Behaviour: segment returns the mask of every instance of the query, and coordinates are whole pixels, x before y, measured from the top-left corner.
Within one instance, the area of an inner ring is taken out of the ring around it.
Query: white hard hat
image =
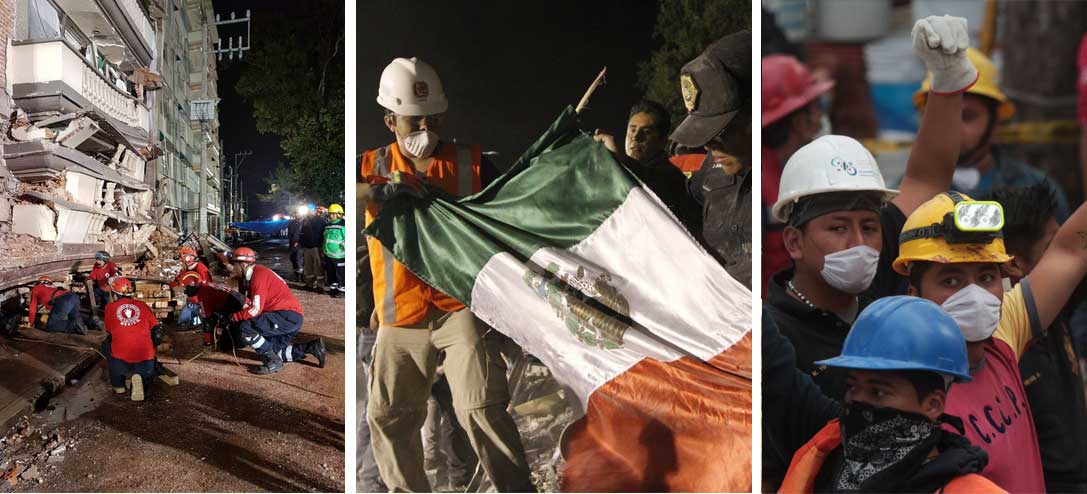
[[[448,103],[441,82],[435,70],[428,64],[414,57],[410,59],[396,57],[384,70],[380,79],[377,101],[383,107],[399,115],[410,116],[422,116],[438,114],[447,111]]]
[[[874,157],[861,143],[850,137],[835,135],[825,135],[802,147],[791,156],[782,172],[779,188],[779,196],[772,209],[773,217],[785,223],[794,203],[803,197],[828,192],[857,191],[870,191],[884,193],[884,200],[889,200],[899,192],[887,188]]]

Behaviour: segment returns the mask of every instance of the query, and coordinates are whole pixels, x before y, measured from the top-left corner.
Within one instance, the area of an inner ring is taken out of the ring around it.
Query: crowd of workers
[[[288,222],[288,235],[291,261],[296,281],[304,283],[307,289],[321,292],[322,286],[327,285],[327,293],[334,298],[342,297],[346,289],[345,267],[346,245],[344,210],[342,205],[333,203],[328,207],[318,206],[311,212],[307,207],[300,207],[298,214]]]
[[[249,247],[238,247],[227,255],[230,274],[218,283],[193,247],[184,244],[179,250],[180,272],[166,285],[150,284],[152,291],[161,288],[182,289],[187,298],[176,320],[178,329],[202,328],[204,346],[212,346],[219,335],[222,349],[251,347],[263,363],[251,370],[256,374],[269,374],[282,370],[285,362],[302,362],[309,354],[315,358],[319,367],[324,367],[326,355],[323,339],[319,338],[302,343],[292,341],[300,332],[303,321],[303,309],[286,283],[270,269],[257,263],[257,253]],[[94,265],[87,277],[87,316],[82,313],[83,300],[79,294],[59,286],[48,276],[41,276],[30,290],[27,305],[30,326],[37,325],[41,314],[46,332],[87,334],[88,323],[107,334],[100,351],[106,357],[110,383],[117,394],[129,394],[133,401],[143,401],[149,393],[149,385],[164,371],[156,358],[156,347],[163,342],[165,332],[153,309],[137,296],[136,280],[125,276],[107,251],[98,251]]]
[[[917,21],[912,32],[913,47],[929,73],[913,98],[922,119],[899,188],[888,187],[872,154],[852,137],[824,134],[823,104],[835,82],[818,78],[791,55],[770,55],[763,59],[763,271],[765,291],[763,321],[763,492],[1087,492],[1087,419],[1079,359],[1072,343],[1071,315],[1084,297],[1074,295],[1087,273],[1087,207],[1070,211],[1061,189],[1037,169],[1011,158],[993,139],[996,126],[1016,111],[1001,89],[996,68],[984,54],[970,47],[965,19],[934,16]]]
[[[477,462],[499,492],[534,491],[520,436],[509,411],[508,367],[501,353],[510,343],[474,316],[464,305],[415,277],[375,238],[360,239],[358,316],[360,361],[358,478],[360,491],[431,491],[426,469],[436,466],[437,451],[444,451],[453,488],[463,487]],[[626,119],[626,135],[621,149],[614,137],[598,130],[595,135],[622,165],[646,184],[672,212],[679,222],[738,280],[750,287],[751,225],[750,31],[740,31],[716,41],[677,74],[677,90],[682,90],[688,115],[673,133],[670,112],[658,102],[636,101]],[[362,154],[357,187],[358,204],[365,205],[365,225],[369,225],[383,205],[401,196],[420,197],[435,188],[457,197],[477,193],[500,174],[479,147],[440,139],[448,103],[437,71],[420,59],[395,58],[382,72],[377,99],[394,142]],[[694,154],[669,156],[669,140]]]

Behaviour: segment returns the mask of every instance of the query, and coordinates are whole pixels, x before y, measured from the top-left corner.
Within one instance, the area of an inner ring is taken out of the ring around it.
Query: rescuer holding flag
[[[376,307],[370,326],[377,329],[367,411],[374,455],[383,479],[392,491],[428,492],[432,489],[426,476],[420,429],[425,421],[427,397],[435,378],[439,352],[445,352],[444,370],[453,391],[453,406],[485,471],[499,492],[535,491],[516,425],[506,409],[510,398],[503,361],[483,340],[485,327],[463,304],[423,282],[395,259],[376,238],[367,237]],[[457,196],[465,196],[481,191],[489,173],[489,163],[483,159],[479,147],[439,141],[441,125],[448,103],[436,70],[419,59],[396,58],[382,71],[377,101],[385,110],[384,122],[396,141],[383,147],[363,153],[357,190],[358,203],[366,205],[365,221],[368,226],[386,203],[424,195],[429,187]]]

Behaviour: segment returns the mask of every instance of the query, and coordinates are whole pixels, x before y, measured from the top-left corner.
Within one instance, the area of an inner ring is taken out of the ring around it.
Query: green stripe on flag
[[[542,136],[533,144],[510,170],[481,192],[459,200],[439,191],[424,199],[402,198],[387,202],[365,232],[375,237],[403,264],[425,282],[468,305],[476,276],[492,256],[504,250],[524,261],[542,247],[570,248],[595,231],[624,201],[629,193],[639,183],[612,156],[605,147],[577,128],[577,114],[569,106]]]

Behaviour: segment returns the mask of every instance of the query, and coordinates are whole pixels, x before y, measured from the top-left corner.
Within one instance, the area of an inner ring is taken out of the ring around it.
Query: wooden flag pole
[[[579,114],[587,105],[588,101],[595,90],[604,82],[604,78],[607,70],[605,65],[596,78],[589,87],[579,102],[575,110],[575,112]]]

